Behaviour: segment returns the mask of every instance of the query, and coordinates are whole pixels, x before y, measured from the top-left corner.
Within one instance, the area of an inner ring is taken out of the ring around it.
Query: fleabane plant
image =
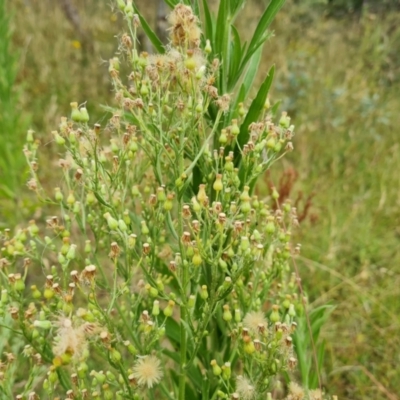
[[[296,212],[287,201],[280,208],[276,189],[269,198],[260,199],[253,193],[257,179],[292,146],[293,127],[285,112],[277,119],[266,97],[272,76],[272,70],[254,100],[241,99],[249,83],[248,79],[231,92],[221,92],[224,61],[214,56],[211,39],[203,36],[198,16],[187,4],[177,4],[169,16],[170,42],[163,52],[148,54],[138,50],[137,31],[145,21],[137,15],[132,3],[120,0],[118,4],[127,22],[127,30],[120,35],[118,55],[108,63],[115,96],[115,105],[106,124],[91,123],[86,107],[71,102],[71,118],[62,118],[59,127],[52,135],[62,154],[59,164],[63,179],[50,197],[40,183],[37,158],[38,143],[30,130],[25,151],[32,175],[27,185],[56,211],[43,222],[32,220],[26,228],[4,232],[1,265],[1,325],[13,331],[23,355],[13,354],[11,344],[1,365],[1,389],[9,398],[28,399],[49,398],[86,399],[271,399],[284,388],[278,378],[282,372],[288,377],[297,365],[291,337],[296,329],[296,314],[302,313],[302,304],[288,260],[297,249],[290,245],[291,232],[297,225]],[[290,399],[321,398],[320,391],[307,393],[292,383]],[[9,385],[18,374],[12,366],[19,362],[24,371],[21,385]]]

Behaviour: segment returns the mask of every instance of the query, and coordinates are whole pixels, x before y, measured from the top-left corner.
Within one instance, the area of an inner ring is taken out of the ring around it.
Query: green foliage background
[[[260,77],[276,62],[276,73],[271,100],[288,99],[281,107],[292,115],[297,131],[295,151],[283,164],[282,170],[266,178],[260,192],[267,191],[270,180],[279,187],[283,176],[291,176],[290,196],[294,201],[299,198],[298,207],[301,212],[309,195],[313,194],[312,203],[298,233],[298,239],[303,245],[299,265],[304,284],[314,308],[329,303],[336,306],[320,333],[319,349],[325,341],[325,354],[322,370],[328,393],[351,399],[396,399],[400,381],[398,371],[400,338],[400,261],[398,224],[400,215],[400,153],[397,129],[400,122],[400,56],[400,17],[398,1],[300,1],[288,0],[273,26],[275,37],[269,40],[262,58]],[[30,197],[24,191],[24,174],[22,144],[26,129],[29,125],[39,133],[45,155],[39,163],[50,187],[56,158],[50,136],[55,120],[69,112],[69,102],[88,100],[89,113],[101,122],[104,113],[98,104],[108,104],[112,99],[105,63],[112,55],[120,21],[110,10],[109,2],[94,0],[71,2],[79,15],[78,26],[57,2],[48,0],[0,0],[1,19],[0,28],[0,96],[1,184],[0,205],[2,212],[1,227],[14,223],[16,206],[24,215],[41,214],[40,206],[32,199],[23,203],[17,199]],[[240,16],[241,32],[246,36],[247,28],[264,7],[264,1],[253,1],[252,11]],[[145,16],[153,24],[157,14],[151,7],[143,7]]]

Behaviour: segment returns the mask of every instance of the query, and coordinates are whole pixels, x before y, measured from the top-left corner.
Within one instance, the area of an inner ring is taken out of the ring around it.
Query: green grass
[[[341,398],[362,399],[384,399],[398,391],[400,378],[396,373],[399,357],[392,350],[399,347],[400,311],[399,297],[400,269],[399,236],[398,223],[399,219],[400,157],[398,134],[396,128],[400,122],[398,110],[400,105],[398,76],[399,62],[393,49],[400,44],[399,15],[384,18],[366,14],[360,22],[312,19],[306,27],[297,21],[300,15],[281,15],[276,28],[276,40],[271,42],[271,52],[283,51],[277,70],[282,71],[275,92],[275,96],[292,100],[283,106],[292,114],[297,126],[294,154],[284,168],[293,167],[300,174],[292,195],[301,190],[306,194],[316,192],[311,210],[312,217],[303,223],[298,238],[303,245],[300,266],[304,284],[315,306],[329,301],[338,306],[325,327],[323,336],[327,342],[325,369],[325,380],[330,393],[337,393]]]
[[[15,86],[18,70],[18,52],[13,48],[11,27],[12,21],[7,9],[5,0],[0,0],[0,143],[0,196],[8,201],[6,203],[8,206],[17,204],[18,193],[22,184],[21,174],[24,169],[24,157],[22,151],[22,146],[25,136],[25,131],[29,117],[29,112],[22,114],[19,108],[20,99],[19,90]]]

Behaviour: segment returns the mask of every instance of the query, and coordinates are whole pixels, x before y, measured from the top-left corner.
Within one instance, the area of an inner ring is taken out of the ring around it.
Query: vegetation
[[[396,135],[400,62],[396,50],[400,42],[399,15],[383,13],[390,7],[395,12],[395,2],[369,2],[357,11],[347,1],[340,10],[320,1],[288,2],[273,24],[275,35],[269,40],[261,60],[255,87],[259,86],[272,64],[277,66],[270,97],[271,103],[282,98],[279,110],[288,110],[297,126],[293,152],[277,164],[255,189],[261,199],[272,195],[271,186],[275,186],[280,195],[278,203],[283,205],[290,196],[301,224],[294,241],[302,243],[301,255],[296,258],[303,287],[310,300],[309,316],[312,323],[317,355],[321,364],[321,378],[328,393],[351,399],[395,399],[400,382],[397,372],[398,356],[393,349],[399,348],[399,254],[397,250],[398,236],[398,141]],[[44,191],[61,184],[53,171],[60,149],[49,133],[54,130],[54,121],[70,112],[68,107],[71,100],[86,101],[91,119],[105,126],[104,110],[99,105],[112,106],[114,93],[107,77],[108,63],[101,61],[110,59],[115,50],[114,37],[123,23],[116,9],[111,13],[107,2],[88,1],[78,7],[80,30],[70,23],[71,19],[55,2],[15,1],[9,3],[8,31],[2,31],[3,38],[15,27],[7,54],[18,55],[19,61],[12,69],[18,71],[17,82],[9,79],[6,87],[14,88],[13,94],[2,97],[23,111],[16,114],[14,106],[8,116],[26,121],[31,119],[35,135],[41,142],[39,164]],[[299,313],[297,334],[294,338],[298,362],[297,381],[311,388],[319,385],[315,365],[310,364],[313,354],[307,322]],[[248,36],[248,29],[266,2],[255,1],[237,18],[237,27],[242,37]],[[24,204],[19,210],[31,218],[33,214],[40,225],[52,212],[34,199],[23,195],[30,200],[29,207]],[[1,200],[3,215],[2,227],[10,227],[15,221],[15,214],[4,192]],[[11,136],[12,154],[19,158],[17,148],[22,146],[17,134],[25,129],[23,123]],[[15,335],[12,343],[2,348],[2,352],[17,354],[23,347]],[[7,374],[17,379],[16,387],[24,387],[26,376],[18,374],[15,362]],[[138,3],[150,25],[154,26],[155,11]],[[6,343],[12,332],[1,328],[2,343]],[[18,191],[18,184],[7,184],[7,193]],[[22,179],[21,164],[12,169]],[[250,101],[258,92],[250,90]],[[46,269],[54,263],[50,257]],[[305,345],[296,347],[296,339]],[[272,394],[279,399],[279,389]],[[139,43],[147,46],[142,36]],[[2,141],[6,132],[1,129]],[[41,382],[33,380],[37,388]]]

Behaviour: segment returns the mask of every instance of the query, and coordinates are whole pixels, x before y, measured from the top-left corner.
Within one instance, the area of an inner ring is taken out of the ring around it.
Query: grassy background
[[[400,184],[400,153],[398,135],[400,123],[400,57],[396,52],[400,47],[400,13],[374,8],[348,13],[359,4],[355,1],[332,2],[336,7],[329,7],[322,1],[288,1],[274,25],[275,37],[268,42],[260,74],[273,63],[277,63],[277,75],[272,96],[272,100],[283,99],[282,109],[289,111],[297,128],[294,152],[276,167],[265,183],[271,180],[278,185],[283,175],[287,180],[284,188],[302,211],[309,195],[312,203],[297,235],[297,240],[303,244],[299,265],[304,285],[314,306],[327,303],[337,306],[321,333],[326,344],[323,378],[328,391],[342,399],[397,399],[400,386],[398,367],[400,363],[400,254],[399,250]],[[9,187],[12,195],[1,194],[2,226],[15,220],[15,205],[19,204],[24,177],[20,150],[25,134],[20,132],[30,126],[38,132],[46,155],[41,162],[41,168],[50,180],[55,157],[50,132],[57,126],[60,116],[68,113],[70,101],[88,102],[89,113],[101,122],[103,114],[99,105],[113,101],[104,60],[108,60],[116,49],[114,38],[121,23],[106,1],[90,0],[72,2],[79,14],[67,14],[60,5],[64,1],[38,0],[0,0],[10,10],[12,35],[7,49],[0,47],[0,51],[15,55],[15,79],[11,76],[12,92],[0,92],[1,107],[14,122],[0,125],[0,141],[9,143],[8,157],[16,161],[12,168],[2,168],[3,177],[11,174]],[[242,32],[254,21],[263,1],[254,2],[242,16]],[[36,207],[33,199],[22,207],[29,216]],[[149,17],[154,18],[151,7],[145,7]]]

